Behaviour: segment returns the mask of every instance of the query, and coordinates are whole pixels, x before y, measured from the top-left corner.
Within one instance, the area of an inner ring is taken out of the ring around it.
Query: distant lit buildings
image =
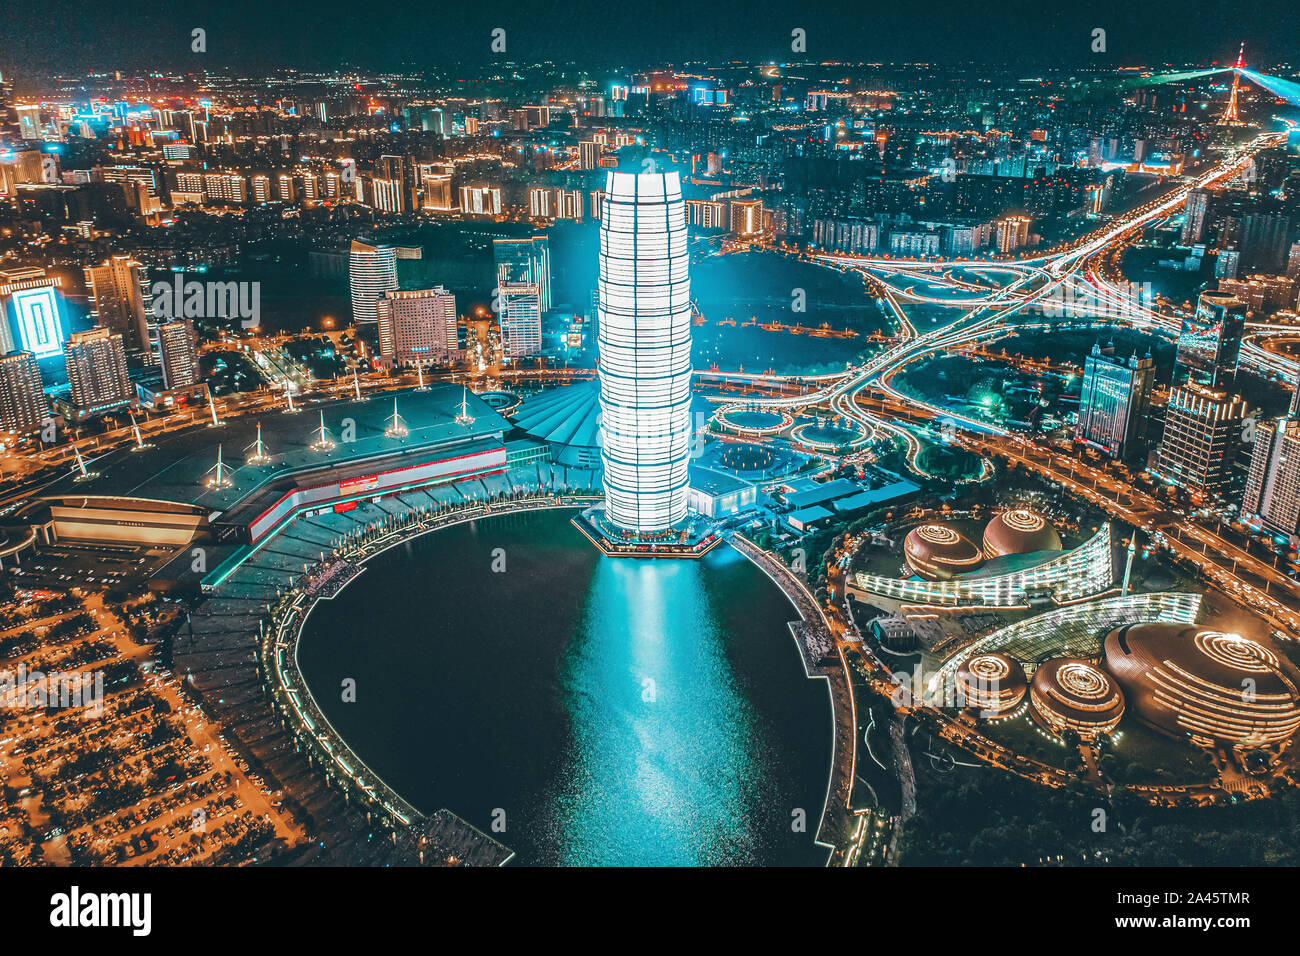
[[[1210,497],[1221,495],[1230,480],[1232,465],[1238,451],[1245,408],[1245,402],[1238,396],[1194,384],[1172,388],[1166,407],[1165,427],[1154,470],[1158,476],[1195,494]]]
[[[72,334],[64,348],[67,375],[71,389],[71,400],[80,418],[100,414],[131,404],[135,398],[135,392],[127,372],[123,335],[104,328]]]
[[[59,353],[64,341],[64,329],[59,310],[59,278],[47,276],[45,270],[38,268],[19,268],[0,272],[0,354],[22,349],[40,358]]]
[[[462,213],[466,215],[481,215],[498,216],[502,214],[503,208],[500,188],[488,186],[462,186],[459,191],[460,207]]]
[[[34,356],[28,351],[17,351],[0,356],[0,429],[20,434],[26,434],[39,428],[48,415],[48,408],[43,389],[42,379]]]
[[[618,528],[639,533],[662,531],[679,523],[687,516],[690,449],[691,314],[686,215],[678,172],[635,174],[612,171],[607,174],[600,240],[599,377],[606,519]]]
[[[458,349],[457,318],[455,297],[442,286],[431,289],[387,292],[376,304],[380,360],[387,367],[411,364],[445,364]]]
[[[763,231],[763,205],[761,200],[755,199],[730,199],[729,204],[729,230],[734,236],[743,237],[757,235]]]
[[[377,319],[376,303],[386,292],[398,289],[397,264],[397,248],[390,245],[370,245],[355,239],[351,244],[349,256],[349,275],[353,317],[358,325],[375,323]]]
[[[1023,216],[1009,216],[996,220],[993,224],[993,243],[1000,254],[1008,254],[1028,244],[1030,219]]]
[[[1140,359],[1135,354],[1125,361],[1103,352],[1100,345],[1096,345],[1086,360],[1081,387],[1078,419],[1074,433],[1075,441],[1096,449],[1115,459],[1125,459],[1138,452],[1147,432],[1150,393],[1154,375],[1154,361],[1149,355]]]

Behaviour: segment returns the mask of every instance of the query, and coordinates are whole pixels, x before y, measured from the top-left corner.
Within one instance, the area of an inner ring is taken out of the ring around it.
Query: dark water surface
[[[721,545],[700,561],[613,559],[601,555],[570,524],[568,510],[492,518],[429,534],[378,556],[336,599],[316,605],[298,650],[302,673],[331,722],[376,773],[422,811],[447,807],[489,833],[495,809],[505,811],[506,831],[495,835],[518,854],[517,862],[543,864],[821,864],[826,852],[813,844],[829,774],[831,722],[826,685],[806,678],[787,624],[796,613],[775,585],[734,550]],[[341,703],[340,685],[348,676],[357,680],[357,702]],[[793,811],[805,811],[806,832],[792,829]],[[504,557],[505,572],[493,572],[494,551]]]

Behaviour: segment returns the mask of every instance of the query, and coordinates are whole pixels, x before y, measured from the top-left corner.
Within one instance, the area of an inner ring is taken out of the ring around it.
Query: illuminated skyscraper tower
[[[598,333],[606,520],[624,530],[643,533],[663,530],[682,522],[687,511],[690,422],[691,320],[686,213],[678,173],[609,173],[606,180],[600,231]]]
[[[398,289],[397,262],[397,249],[390,245],[375,246],[354,239],[350,248],[350,287],[354,320],[359,325],[377,323],[376,303],[386,292]]]

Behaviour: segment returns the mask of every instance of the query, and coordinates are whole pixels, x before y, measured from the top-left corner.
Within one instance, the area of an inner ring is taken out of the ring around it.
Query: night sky
[[[1075,66],[1231,61],[1241,40],[1246,40],[1249,61],[1266,67],[1297,56],[1300,7],[1294,0],[1172,2],[1168,0],[1106,0],[1066,4],[1050,0],[880,2],[761,0],[713,2],[598,0],[466,0],[454,4],[400,0],[365,3],[324,0],[284,3],[249,0],[152,0],[61,0],[57,3],[10,3],[0,26],[0,69],[22,73],[146,67],[263,70],[289,66],[308,69],[402,69],[488,63],[491,29],[506,29],[508,59],[577,61],[594,68],[701,59],[917,60]],[[198,25],[208,30],[207,54],[190,53],[190,30]],[[790,53],[790,31],[797,26],[808,31],[807,55]],[[1108,53],[1094,56],[1088,47],[1094,27],[1107,29]]]

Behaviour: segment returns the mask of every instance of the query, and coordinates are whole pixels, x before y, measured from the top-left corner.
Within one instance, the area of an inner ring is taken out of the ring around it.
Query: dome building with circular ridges
[[[981,716],[991,719],[1007,716],[1019,706],[1027,693],[1027,680],[1022,665],[1006,655],[998,652],[972,655],[958,667],[956,674],[956,689],[966,707],[980,712]]]
[[[1021,508],[1009,510],[994,517],[986,526],[983,536],[983,552],[986,558],[993,559],[1006,555],[1063,550],[1063,544],[1057,531],[1044,517],[1030,510]]]
[[[984,560],[981,550],[968,538],[950,526],[932,523],[918,526],[910,531],[904,540],[904,554],[907,566],[912,572],[928,581],[942,581],[978,569]]]
[[[1105,664],[1122,688],[1131,709],[1141,721],[1159,731],[1204,746],[1265,746],[1283,743],[1300,730],[1300,671],[1269,641],[1191,626],[1165,623],[1139,623],[1110,630],[1103,642]]]
[[[1032,716],[1047,730],[1058,737],[1072,730],[1083,738],[1091,738],[1114,731],[1125,711],[1125,699],[1117,682],[1102,667],[1082,658],[1061,657],[1045,661],[1038,666],[1029,685],[1030,709]]]

